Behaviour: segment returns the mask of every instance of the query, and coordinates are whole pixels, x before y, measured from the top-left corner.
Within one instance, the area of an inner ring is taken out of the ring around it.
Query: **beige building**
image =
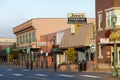
[[[35,47],[33,48],[37,47],[36,42],[40,42],[40,35],[48,34],[54,32],[61,30],[63,30],[70,27],[69,26],[67,23],[67,20],[64,18],[35,18],[37,19],[32,19],[22,24],[17,26],[14,28],[13,27],[13,31],[17,38],[17,46],[20,47],[27,47],[31,44],[28,43],[31,43],[32,47]]]
[[[67,23],[67,19],[65,18],[35,18],[37,19],[32,19],[22,24],[17,26],[14,28],[13,29],[14,34],[16,35],[17,41],[17,45],[18,49],[22,50],[23,51],[25,51],[25,54],[26,53],[33,53],[32,56],[33,54],[36,55],[36,53],[39,54],[41,53],[42,55],[46,53],[47,52],[48,52],[49,55],[50,52],[49,53],[50,49],[47,49],[47,51],[46,50],[45,51],[41,49],[43,48],[40,47],[44,46],[48,46],[47,45],[46,39],[45,41],[42,41],[41,36],[51,33],[57,32],[58,31],[63,30],[70,27],[69,26]],[[23,52],[22,53],[21,61],[22,59],[23,61],[22,60],[21,65],[25,63],[23,62],[26,62],[26,54],[25,55],[24,52]],[[30,46],[31,50],[31,52],[27,52],[27,50]]]

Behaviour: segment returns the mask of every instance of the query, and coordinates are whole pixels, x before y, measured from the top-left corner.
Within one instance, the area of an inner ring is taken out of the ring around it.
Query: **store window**
[[[103,45],[99,45],[99,54],[98,58],[103,58]]]

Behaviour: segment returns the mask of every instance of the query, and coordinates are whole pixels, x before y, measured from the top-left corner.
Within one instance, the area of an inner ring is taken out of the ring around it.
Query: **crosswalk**
[[[72,75],[62,74],[57,74],[54,76],[66,77],[70,78],[74,78],[75,76],[76,75]],[[41,77],[46,77],[50,75],[45,74],[35,74],[35,73],[31,76],[36,78]],[[78,75],[82,77],[97,78],[100,79],[100,77],[99,76],[87,75]],[[23,74],[15,73],[9,75],[14,76],[20,77],[21,76],[25,76],[23,72]],[[27,69],[22,69],[22,71],[26,72],[30,71]],[[12,69],[8,69],[10,68],[6,69],[6,71],[15,71]],[[5,75],[0,73],[0,77],[7,76]]]
[[[62,74],[57,74],[56,76],[71,77],[76,77],[74,75],[70,75]],[[46,74],[35,74],[32,76],[44,77],[49,76]],[[24,74],[13,73],[15,74],[11,74],[9,75],[16,76],[24,76]],[[27,69],[22,69],[22,71],[26,72],[30,70]],[[13,71],[13,69],[6,69],[6,71]],[[6,75],[0,74],[0,78],[1,76],[5,76]]]
[[[3,76],[1,73],[0,76]]]
[[[81,75],[79,76],[86,77],[92,78],[96,78],[100,79],[102,77],[90,75]]]

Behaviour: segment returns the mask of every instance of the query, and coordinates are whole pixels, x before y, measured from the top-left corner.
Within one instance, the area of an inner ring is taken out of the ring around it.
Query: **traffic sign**
[[[10,48],[6,48],[6,53],[9,54],[10,52]]]

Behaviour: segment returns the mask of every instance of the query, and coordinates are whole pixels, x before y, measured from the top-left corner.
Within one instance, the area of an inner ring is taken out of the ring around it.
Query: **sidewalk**
[[[103,80],[120,80],[120,77],[117,77],[110,76],[103,78]]]

